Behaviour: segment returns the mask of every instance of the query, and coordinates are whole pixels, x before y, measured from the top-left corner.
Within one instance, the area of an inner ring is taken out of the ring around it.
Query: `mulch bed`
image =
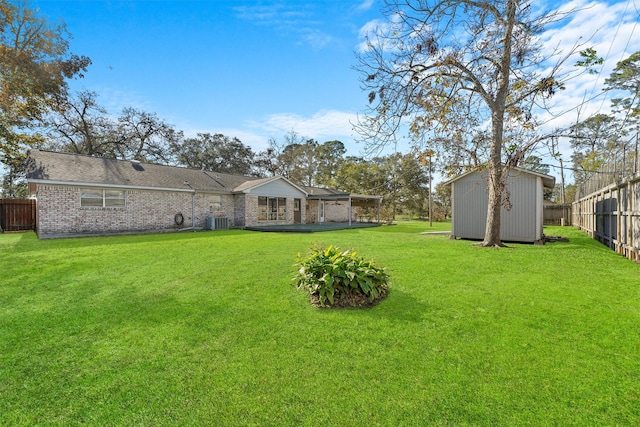
[[[318,295],[310,295],[310,300],[311,304],[319,308],[362,308],[373,307],[385,299],[388,295],[389,291],[387,290],[373,300],[371,302],[368,297],[361,294],[339,295],[334,295],[334,304],[327,303],[323,304],[320,303]]]

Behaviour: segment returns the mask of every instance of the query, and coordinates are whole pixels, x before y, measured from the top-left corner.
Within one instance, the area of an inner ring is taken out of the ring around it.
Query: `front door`
[[[302,221],[301,216],[301,199],[294,199],[294,223],[297,224],[301,224]]]
[[[318,222],[320,223],[324,223],[325,219],[325,208],[324,201],[319,201],[318,210]]]

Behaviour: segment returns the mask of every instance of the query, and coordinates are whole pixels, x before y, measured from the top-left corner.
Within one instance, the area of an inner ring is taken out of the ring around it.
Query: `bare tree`
[[[117,123],[108,116],[105,108],[98,104],[96,92],[86,90],[71,96],[59,98],[48,117],[47,122],[49,141],[47,148],[56,150],[101,157],[115,157],[115,148],[111,138]]]
[[[153,113],[126,106],[118,118],[118,125],[112,138],[116,145],[118,152],[118,157],[146,161],[154,161],[162,163],[170,163],[171,158],[170,149],[171,145],[182,139],[183,133],[174,129],[174,127]]]
[[[377,147],[393,142],[405,128],[416,146],[427,140],[430,148],[450,151],[451,147],[437,144],[451,136],[448,143],[455,143],[456,134],[486,132],[487,172],[488,208],[483,246],[500,246],[500,214],[508,168],[522,160],[540,138],[522,136],[523,131],[536,130],[534,114],[539,103],[563,88],[559,65],[569,56],[567,52],[553,64],[549,65],[552,55],[544,57],[538,37],[549,24],[564,17],[564,13],[537,12],[531,1],[507,0],[387,0],[383,13],[387,21],[368,36],[366,44],[358,54],[363,89],[369,93],[370,108],[355,127],[365,140]],[[459,141],[470,141],[467,136]]]

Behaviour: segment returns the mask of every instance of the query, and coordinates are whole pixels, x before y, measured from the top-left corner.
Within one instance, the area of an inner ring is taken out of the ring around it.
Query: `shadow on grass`
[[[212,231],[208,230],[184,231],[185,232],[172,231],[153,233],[143,233],[95,235],[72,236],[61,238],[38,239],[36,232],[28,232],[22,233],[21,237],[13,244],[12,251],[17,252],[28,252],[34,250],[83,247],[81,248],[110,245],[129,245],[141,243],[149,243],[176,242],[186,241],[194,239],[200,239],[220,237],[228,235],[239,235],[245,231],[235,230],[220,230]]]
[[[409,323],[421,323],[428,312],[428,306],[410,294],[392,287],[387,297],[377,305],[370,307],[365,307],[355,308],[351,307],[339,308],[324,308],[319,310],[336,313],[341,312],[347,315],[351,315],[359,317],[367,317],[379,319],[384,318],[392,322]]]

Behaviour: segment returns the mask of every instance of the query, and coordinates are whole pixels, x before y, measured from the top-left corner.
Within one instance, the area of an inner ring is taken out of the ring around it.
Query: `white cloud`
[[[300,39],[299,43],[303,43],[308,45],[315,49],[320,49],[334,41],[334,38],[320,29],[327,27],[314,16],[316,12],[312,4],[294,2],[288,3],[283,2],[264,5],[240,6],[234,8],[236,15],[239,19],[245,20],[257,25],[262,25],[270,27],[283,34],[291,34]]]
[[[268,146],[268,139],[270,138],[262,133],[249,131],[245,129],[231,128],[209,128],[177,127],[184,132],[185,138],[195,138],[199,133],[222,134],[231,138],[237,138],[245,145],[251,147],[255,152],[265,150]]]
[[[598,112],[609,112],[610,102],[607,95],[602,92],[605,80],[619,61],[625,59],[632,53],[640,50],[640,37],[636,36],[639,16],[635,10],[627,7],[626,2],[611,5],[601,2],[572,2],[581,7],[562,28],[555,28],[546,32],[541,39],[548,49],[557,48],[566,55],[576,43],[581,43],[580,50],[590,47],[596,49],[598,55],[604,58],[604,64],[597,68],[598,74],[583,73],[568,80],[564,91],[559,92],[553,99],[555,105],[553,112],[562,115],[548,124],[552,126],[566,126],[576,122],[579,112],[580,120]],[[573,65],[581,58],[576,54],[567,60],[563,68],[566,73],[575,73],[580,70]]]
[[[632,53],[640,50],[640,39],[637,26],[640,16],[629,2],[621,1],[611,4],[601,1],[592,1],[576,0],[563,6],[563,10],[576,10],[566,21],[545,32],[541,39],[548,54],[555,48],[566,55],[579,43],[578,51],[593,47],[599,56],[604,58],[604,64],[593,69],[599,74],[590,74],[575,66],[576,62],[581,59],[577,53],[568,59],[562,67],[562,72],[574,76],[566,81],[564,90],[555,94],[551,101],[553,106],[550,111],[541,114],[539,118],[544,124],[544,130],[549,131],[556,128],[566,128],[597,113],[610,113],[610,100],[613,94],[603,91],[605,82],[618,62],[626,58]],[[568,139],[560,139],[560,150],[565,161],[570,159],[572,152]]]
[[[323,143],[323,139],[332,138],[353,139],[352,123],[356,121],[357,117],[355,113],[332,110],[325,110],[316,113],[310,117],[306,117],[293,113],[280,113],[267,116],[263,121],[250,123],[251,128],[260,129],[274,137],[277,138],[292,130],[303,136],[316,139]]]
[[[181,126],[178,127],[184,131],[185,137],[194,137],[199,133],[220,133],[229,137],[236,137],[244,144],[251,147],[255,151],[266,150],[270,137],[280,141],[288,132],[293,131],[305,138],[312,138],[322,143],[329,140],[336,139],[342,141],[355,154],[356,148],[353,142],[354,134],[351,123],[356,121],[357,117],[355,113],[332,110],[324,110],[307,117],[293,113],[280,113],[268,115],[261,120],[248,121],[246,128],[197,128]]]
[[[309,45],[315,49],[321,49],[329,44],[334,41],[334,38],[328,34],[322,31],[314,29],[308,29],[303,31],[302,32],[302,39],[304,43]]]
[[[370,9],[372,9],[371,8],[375,2],[375,0],[363,0],[357,7],[356,9],[360,11],[366,11]]]

